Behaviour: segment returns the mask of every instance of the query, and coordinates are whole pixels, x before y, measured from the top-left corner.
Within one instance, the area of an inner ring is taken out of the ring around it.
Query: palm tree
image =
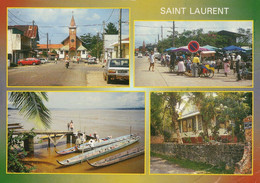
[[[9,101],[13,104],[12,105],[19,109],[19,112],[28,120],[32,121],[39,126],[42,126],[47,129],[50,128],[51,120],[51,115],[49,109],[44,105],[44,101],[48,101],[48,97],[46,92],[11,92],[9,97]]]

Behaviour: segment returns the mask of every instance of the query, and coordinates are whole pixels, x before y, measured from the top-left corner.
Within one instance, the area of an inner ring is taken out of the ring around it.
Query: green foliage
[[[151,112],[150,111],[151,119],[151,135],[154,136],[161,134],[162,134],[163,130],[163,123],[162,121],[161,114],[163,111],[163,104],[162,95],[159,93],[152,92],[151,95],[151,106],[150,108]]]
[[[24,162],[21,159],[27,155],[27,153],[22,145],[23,141],[29,137],[34,137],[35,135],[32,128],[32,130],[28,133],[26,133],[14,136],[13,133],[13,131],[9,131],[8,134],[8,168],[7,166],[8,172],[29,172],[34,169],[34,167],[26,166]]]
[[[169,131],[165,130],[163,131],[164,141],[168,142],[169,140],[170,142],[171,137],[171,133]]]
[[[106,27],[105,30],[105,34],[118,34],[118,30],[114,24],[110,22],[109,22]]]
[[[218,166],[214,166],[209,164],[197,162],[192,161],[184,159],[181,159],[166,155],[155,153],[151,151],[151,156],[154,157],[158,157],[164,159],[173,164],[176,164],[183,168],[191,169],[195,171],[202,171],[204,175],[205,174],[233,174],[234,172],[234,168],[232,168],[228,170],[225,169],[225,165],[226,165],[224,162],[222,163]]]
[[[98,32],[96,35],[92,35],[89,33],[87,34],[83,34],[85,35],[80,36],[80,38],[83,42],[83,46],[86,47],[89,52],[90,52],[91,56],[95,57],[100,58],[102,53],[103,47],[103,42],[102,38]]]
[[[14,63],[10,63],[10,67],[17,67],[18,65]]]
[[[48,108],[44,105],[43,101],[48,101],[47,93],[45,92],[11,92],[9,97],[9,101],[13,104],[12,105],[19,109],[19,112],[27,119],[33,121],[40,126],[42,125],[43,127],[48,128],[50,127],[51,121],[50,112]]]
[[[190,41],[194,40],[198,41],[201,45],[210,45],[218,48],[222,48],[230,45],[229,40],[230,42],[230,37],[229,37],[225,35],[220,35],[215,31],[210,31],[206,34],[203,29],[198,29],[196,30],[185,30],[181,33],[175,31],[175,38],[174,36],[175,43],[175,47],[187,46]],[[238,28],[238,33],[243,35],[245,36],[240,37],[238,44],[237,42],[230,43],[237,46],[250,46],[251,48],[252,42],[252,32],[250,28],[246,30],[242,28]],[[159,51],[159,52],[163,52],[164,49],[172,47],[172,35],[171,35],[166,38],[165,39],[158,42],[157,47]]]

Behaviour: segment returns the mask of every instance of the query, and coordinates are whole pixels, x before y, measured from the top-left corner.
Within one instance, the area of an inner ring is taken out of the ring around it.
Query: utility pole
[[[122,34],[121,30],[122,32],[122,26],[121,28],[122,24],[121,26],[122,22],[121,23],[122,19],[121,21],[122,17],[122,9],[120,9],[119,16],[119,57],[122,58],[122,42],[121,44],[122,40]]]
[[[103,21],[103,32],[102,36],[103,42],[103,58],[102,63],[104,63],[105,57],[105,21]]]
[[[47,34],[47,59],[48,57],[48,49],[49,51],[48,47],[48,43],[49,41],[48,36],[48,32]]]
[[[174,48],[175,46],[175,38],[174,40],[175,34],[175,22],[173,20],[173,37],[172,42],[173,40],[172,45]]]
[[[161,39],[163,42],[163,26],[161,26]]]

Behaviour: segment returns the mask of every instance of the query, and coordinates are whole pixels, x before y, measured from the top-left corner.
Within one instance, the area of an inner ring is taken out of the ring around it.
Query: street
[[[129,82],[115,81],[111,84],[107,84],[105,80],[104,82],[103,75],[103,69],[101,64],[97,64],[89,65],[82,62],[78,64],[71,62],[69,67],[67,70],[63,61],[58,61],[56,65],[54,62],[33,66],[20,66],[8,69],[8,85],[11,86],[104,86],[106,87],[121,86],[127,87]]]
[[[246,80],[236,81],[236,77],[233,73],[233,71],[230,72],[226,78],[224,75],[224,71],[222,68],[218,74],[216,69],[213,78],[204,78],[206,77],[197,78],[186,76],[177,75],[176,73],[170,73],[168,67],[161,66],[160,61],[155,60],[155,71],[153,72],[148,70],[149,66],[148,57],[139,58],[135,57],[135,86],[138,87],[197,87],[252,87],[252,80]]]

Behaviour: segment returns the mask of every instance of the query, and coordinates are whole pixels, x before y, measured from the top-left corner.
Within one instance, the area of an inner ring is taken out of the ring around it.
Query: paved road
[[[191,169],[183,168],[175,164],[173,164],[169,162],[166,160],[156,157],[151,157],[150,162],[150,173],[153,174],[196,174],[196,171],[195,171]]]
[[[242,80],[237,83],[236,78],[232,71],[228,74],[228,78],[224,76],[224,71],[220,69],[220,73],[215,73],[214,78],[204,78],[206,77],[197,78],[185,76],[182,76],[169,72],[169,68],[161,66],[159,61],[156,61],[155,66],[155,71],[153,72],[148,70],[149,66],[148,57],[139,58],[135,57],[135,86],[138,87],[144,86],[145,87],[197,87],[195,86],[202,87],[252,87],[252,80]]]
[[[101,64],[94,65],[90,65],[83,63],[78,64],[76,63],[71,63],[68,69],[65,68],[64,62],[60,61],[57,64],[53,63],[49,63],[40,65],[32,66],[19,66],[15,68],[8,69],[8,85],[11,86],[103,86],[107,87],[114,86],[122,86],[126,87],[128,83],[124,82],[115,82],[111,84],[106,83],[103,78],[103,69]]]

